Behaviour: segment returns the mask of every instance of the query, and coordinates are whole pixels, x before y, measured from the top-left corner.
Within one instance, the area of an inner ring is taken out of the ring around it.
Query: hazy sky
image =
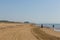
[[[7,20],[20,21],[27,21],[39,23],[60,23],[60,0],[0,0],[0,20]]]

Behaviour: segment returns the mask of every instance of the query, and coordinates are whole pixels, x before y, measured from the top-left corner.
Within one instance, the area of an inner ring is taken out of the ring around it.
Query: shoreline
[[[54,28],[54,31],[60,32],[60,29],[58,29]]]
[[[58,31],[56,31],[52,28],[41,28],[41,30],[50,35],[57,36],[55,37],[60,37],[60,32]]]

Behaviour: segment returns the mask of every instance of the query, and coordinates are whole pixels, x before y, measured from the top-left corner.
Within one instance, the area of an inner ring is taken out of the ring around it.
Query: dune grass
[[[38,40],[41,40],[42,39],[42,40],[60,40],[60,38],[59,37],[57,37],[47,34],[44,31],[40,30],[40,28],[34,28],[32,30],[32,33]],[[34,33],[36,33],[34,34]],[[36,34],[36,35],[35,35]]]

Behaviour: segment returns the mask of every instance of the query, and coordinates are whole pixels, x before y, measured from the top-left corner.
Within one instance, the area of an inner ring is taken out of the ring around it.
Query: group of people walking
[[[43,24],[41,24],[41,28],[43,28]],[[54,25],[51,26],[54,28]]]

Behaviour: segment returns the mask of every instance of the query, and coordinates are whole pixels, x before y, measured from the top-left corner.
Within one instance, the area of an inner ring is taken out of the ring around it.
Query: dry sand
[[[0,40],[37,40],[33,35],[31,32],[31,26],[30,28],[29,24],[18,24],[20,25],[16,24],[10,24],[2,23],[1,22],[0,27],[2,27],[4,28],[0,29]],[[3,27],[7,27],[8,28],[5,28]],[[12,25],[12,29],[11,27]]]

